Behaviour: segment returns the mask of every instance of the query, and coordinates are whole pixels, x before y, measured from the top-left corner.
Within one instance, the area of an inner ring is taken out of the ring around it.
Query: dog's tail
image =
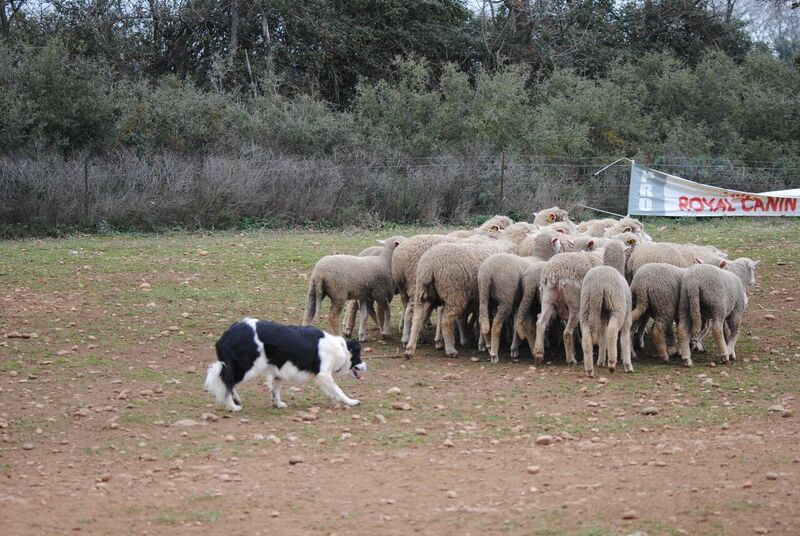
[[[229,390],[222,377],[226,366],[222,361],[217,361],[210,365],[207,372],[204,386],[207,391],[212,394],[219,404],[225,404]]]

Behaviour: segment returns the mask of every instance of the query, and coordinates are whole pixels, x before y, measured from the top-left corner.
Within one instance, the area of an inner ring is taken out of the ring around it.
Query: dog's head
[[[350,356],[349,367],[350,372],[356,379],[361,380],[367,369],[367,365],[361,360],[361,346],[360,342],[352,340],[347,340],[346,344],[348,352]]]

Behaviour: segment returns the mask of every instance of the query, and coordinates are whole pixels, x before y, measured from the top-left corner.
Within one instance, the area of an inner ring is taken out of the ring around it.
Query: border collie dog
[[[360,401],[347,396],[333,379],[333,374],[351,374],[359,381],[368,366],[361,360],[361,346],[359,342],[347,340],[313,327],[289,326],[251,318],[246,318],[231,325],[216,343],[217,361],[209,366],[205,381],[205,387],[216,399],[218,403],[223,404],[231,411],[237,412],[242,409],[241,400],[235,388],[239,384],[262,374],[266,377],[266,385],[270,389],[274,407],[281,409],[288,407],[280,397],[282,381],[303,382],[313,378],[324,394],[336,403],[351,406],[359,405]]]

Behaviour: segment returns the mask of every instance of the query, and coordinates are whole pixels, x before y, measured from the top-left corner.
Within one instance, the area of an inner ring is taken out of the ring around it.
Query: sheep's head
[[[397,235],[398,236],[393,236],[384,240],[377,240],[377,242],[390,250],[394,250],[401,243],[407,239],[403,236]]]
[[[493,234],[509,227],[514,223],[512,219],[506,216],[496,215],[489,219],[476,229],[475,230],[476,233],[486,233]]]
[[[558,207],[550,207],[552,208],[545,209],[538,212],[534,213],[534,224],[540,226],[544,226],[559,222],[571,222],[567,211]]]
[[[756,268],[759,262],[745,257],[738,258],[733,261],[723,260],[719,261],[719,267],[732,272],[740,279],[745,287],[753,287],[756,283]]]

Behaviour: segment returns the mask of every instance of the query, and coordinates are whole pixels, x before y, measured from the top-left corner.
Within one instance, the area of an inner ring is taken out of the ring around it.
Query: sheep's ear
[[[387,240],[382,240],[378,239],[377,242],[382,245],[385,245],[386,241]]]
[[[596,240],[592,239],[587,242],[587,246],[589,250],[593,250],[595,247],[595,241]]]
[[[498,224],[495,224],[491,225],[489,230],[493,232],[497,232],[500,231],[500,227]]]
[[[559,253],[563,252],[563,245],[561,241],[558,237],[554,237],[551,241],[552,246],[555,253]]]
[[[719,267],[725,269],[728,264],[728,262],[727,261],[723,259],[724,260],[720,260],[718,265]]]
[[[400,245],[401,241],[399,240],[394,240],[393,243],[393,247],[395,247],[395,248]]]
[[[623,230],[623,232],[633,232],[633,231],[632,227],[628,226],[626,226]]]
[[[555,247],[556,244],[561,242],[560,241],[559,237],[553,236],[550,241],[553,246]]]

